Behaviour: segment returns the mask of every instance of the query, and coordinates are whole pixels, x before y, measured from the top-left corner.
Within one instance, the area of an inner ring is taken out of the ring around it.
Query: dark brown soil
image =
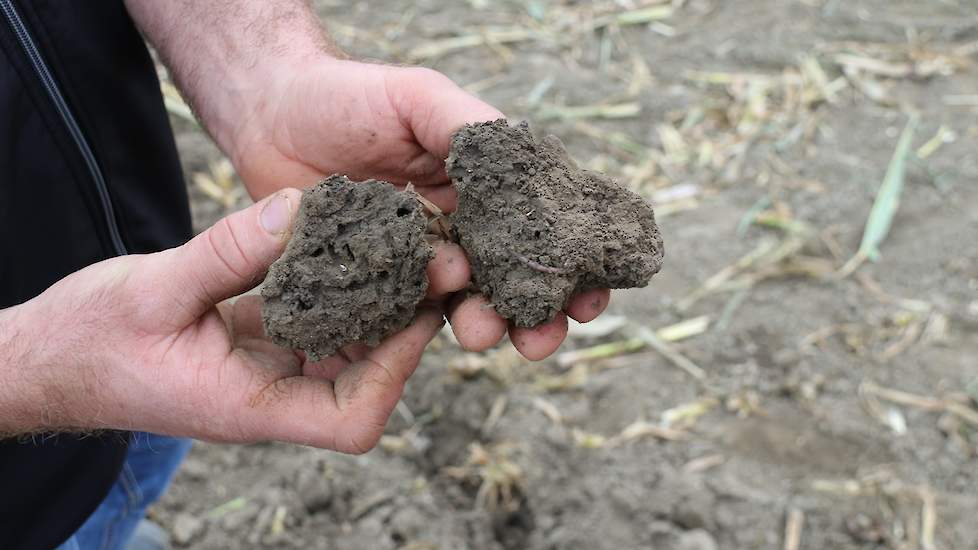
[[[376,346],[383,338],[408,326],[427,289],[426,265],[433,252],[424,237],[427,223],[422,206],[411,194],[399,191],[390,184],[373,180],[356,184],[343,176],[332,176],[304,193],[294,234],[283,256],[272,265],[262,289],[264,299],[263,318],[266,332],[277,344],[305,351],[313,361],[332,354],[344,345],[356,342]]]
[[[621,288],[644,287],[661,266],[664,246],[651,206],[641,197],[600,173],[580,169],[567,153],[559,139],[551,135],[536,141],[527,123],[511,127],[505,119],[467,126],[455,134],[447,163],[448,173],[458,188],[459,204],[452,223],[471,262],[475,284],[489,297],[497,312],[521,327],[532,327],[551,320],[566,304],[572,295],[595,287]]]

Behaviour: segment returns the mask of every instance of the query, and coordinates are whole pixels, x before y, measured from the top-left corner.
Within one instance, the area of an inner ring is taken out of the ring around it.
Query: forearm
[[[112,281],[116,272],[109,272],[86,284],[71,283],[71,275],[35,298],[20,305],[0,310],[0,437],[31,433],[55,431],[74,431],[101,428],[100,416],[108,405],[104,391],[105,375],[109,359],[101,344],[111,336],[98,329],[104,317],[103,310],[87,291],[98,297],[100,292],[91,290],[106,281]]]
[[[43,337],[32,333],[31,327],[25,326],[27,321],[22,313],[24,306],[17,306],[0,310],[0,437],[19,434],[35,430],[42,423],[38,409],[43,406],[43,391],[39,392],[28,382],[29,374],[37,372],[37,365],[33,365],[30,350]],[[36,401],[36,407],[29,406],[32,401]]]
[[[163,2],[156,0],[126,0],[127,9],[150,43],[157,49],[181,90],[207,129],[224,152],[234,157],[235,134],[255,112],[265,107],[262,102],[272,84],[290,77],[290,68],[323,55],[338,57],[343,55],[331,41],[306,0],[226,0],[214,1],[176,0]]]

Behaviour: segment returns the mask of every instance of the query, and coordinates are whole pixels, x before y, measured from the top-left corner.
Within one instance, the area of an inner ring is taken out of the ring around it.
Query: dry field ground
[[[434,343],[378,449],[358,458],[274,443],[241,447],[198,444],[167,497],[151,513],[174,533],[181,546],[202,548],[451,549],[978,549],[978,108],[978,3],[973,0],[696,0],[677,1],[471,0],[318,0],[317,8],[340,44],[357,57],[435,67],[509,114],[559,136],[584,165],[616,176],[654,202],[666,243],[666,266],[647,289],[617,293],[605,318],[576,328],[557,356],[540,363],[523,362],[507,344],[485,354],[462,353],[447,332]],[[229,166],[174,102],[171,107],[200,228],[247,201]]]

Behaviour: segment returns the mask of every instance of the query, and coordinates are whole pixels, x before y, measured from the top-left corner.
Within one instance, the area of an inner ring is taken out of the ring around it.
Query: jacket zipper
[[[70,109],[59,87],[23,21],[13,5],[12,0],[0,0],[0,11],[2,11],[22,48],[28,57],[34,70],[78,148],[93,180],[99,197],[114,250],[117,255],[126,255],[127,251],[122,239],[104,176],[90,146]]]

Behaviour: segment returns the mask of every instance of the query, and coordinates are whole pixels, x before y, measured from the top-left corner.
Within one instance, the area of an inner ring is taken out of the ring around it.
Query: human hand
[[[231,303],[223,301],[253,288],[285,248],[301,195],[296,189],[285,189],[247,209],[227,217],[185,245],[155,254],[120,257],[95,264],[63,279],[32,301],[0,312],[0,337],[11,329],[20,335],[10,339],[19,352],[0,363],[4,389],[0,394],[0,432],[11,434],[64,429],[126,429],[233,442],[281,440],[352,453],[366,452],[376,444],[408,378],[416,368],[425,347],[444,323],[440,310],[422,307],[412,325],[373,348],[361,345],[349,346],[339,355],[315,364],[268,341],[263,334],[259,296],[244,296]],[[436,299],[468,278],[467,274],[444,266],[464,263],[459,250],[439,248],[430,273],[429,297]]]
[[[322,55],[315,59],[303,58],[294,65],[275,66],[272,76],[256,84],[261,90],[249,117],[231,131],[215,132],[251,191],[259,197],[274,191],[284,181],[313,183],[329,174],[340,173],[357,180],[376,178],[404,186],[408,182],[446,212],[454,210],[457,196],[446,174],[444,159],[448,156],[451,137],[463,124],[504,118],[501,112],[462,90],[444,75],[428,69],[361,63]],[[509,325],[491,309],[484,297],[477,295],[454,299],[450,319],[457,339],[466,350],[481,351],[497,344],[505,334]],[[518,350],[529,359],[540,360],[554,352],[567,335],[567,318],[562,312],[550,323],[531,329],[509,327],[510,338]],[[566,314],[583,323],[598,317],[608,304],[610,291],[598,288],[573,298],[566,308]]]

